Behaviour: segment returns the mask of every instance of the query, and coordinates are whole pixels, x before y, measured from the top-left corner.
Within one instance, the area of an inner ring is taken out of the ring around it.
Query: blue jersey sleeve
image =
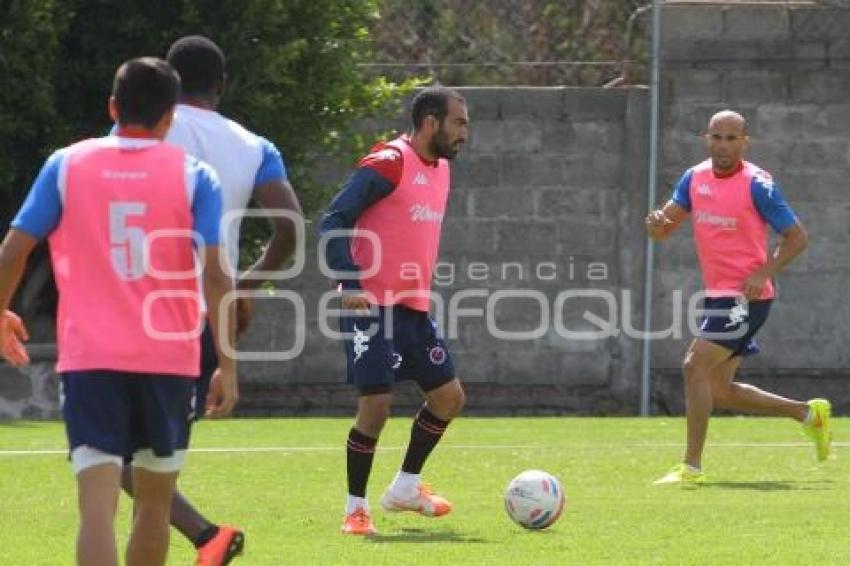
[[[62,211],[62,206],[59,185],[60,169],[64,156],[61,150],[51,155],[43,166],[22,206],[11,223],[11,227],[22,231],[38,239],[42,239],[55,229],[59,222]]]
[[[768,177],[760,176],[754,176],[751,185],[751,192],[753,203],[762,217],[772,228],[779,235],[797,223],[797,217],[781,193],[779,186]]]
[[[352,230],[357,220],[364,210],[379,200],[389,195],[395,188],[391,181],[370,167],[360,167],[352,174],[332,201],[320,223],[319,232],[322,237],[330,230]],[[351,254],[349,237],[334,237],[328,243],[326,250],[326,263],[334,271],[356,272],[360,269],[355,263]],[[345,289],[360,288],[357,280],[343,280],[342,284]]]
[[[693,170],[689,168],[682,176],[675,187],[671,200],[690,213],[691,210],[690,187]]]
[[[274,144],[265,138],[260,138],[262,151],[262,161],[255,176],[254,187],[270,181],[287,180],[287,175],[286,168],[280,152]]]
[[[220,229],[223,205],[220,184],[214,171],[207,165],[194,159],[191,166],[195,167],[195,188],[191,208],[193,219],[193,229],[202,239],[205,246],[214,246],[221,244],[221,236]]]

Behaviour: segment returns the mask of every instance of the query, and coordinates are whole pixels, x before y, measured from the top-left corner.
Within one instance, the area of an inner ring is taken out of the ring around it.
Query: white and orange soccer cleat
[[[415,512],[428,517],[439,517],[450,513],[452,509],[452,504],[444,498],[434,493],[430,486],[424,483],[421,483],[417,486],[415,495],[408,498],[399,496],[394,492],[392,488],[387,489],[380,501],[381,506],[387,511],[392,512],[397,512],[408,511]]]
[[[362,507],[357,507],[353,512],[346,515],[341,530],[343,534],[359,535],[363,536],[374,535],[377,531],[371,519],[368,511]]]

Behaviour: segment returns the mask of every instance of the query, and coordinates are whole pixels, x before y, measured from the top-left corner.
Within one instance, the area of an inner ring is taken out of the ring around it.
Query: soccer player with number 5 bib
[[[80,525],[77,542],[77,563],[118,565],[114,527],[123,461],[132,458],[134,494],[134,521],[126,553],[127,565],[164,565],[169,539],[169,514],[175,481],[185,459],[193,413],[205,409],[194,405],[194,381],[200,373],[200,298],[197,274],[202,269],[204,294],[220,360],[206,404],[208,416],[229,415],[237,399],[236,364],[223,345],[235,340],[235,308],[222,306],[234,283],[218,261],[222,195],[213,169],[162,140],[171,125],[180,82],[176,71],[163,60],[145,57],[128,61],[116,73],[108,109],[118,124],[117,136],[85,140],[57,151],[47,160],[0,248],[0,345],[4,359],[16,366],[28,363],[25,326],[16,315],[6,310],[19,282],[29,255],[39,240],[47,237],[59,296],[57,323],[58,363],[63,398],[62,409],[79,495]]]

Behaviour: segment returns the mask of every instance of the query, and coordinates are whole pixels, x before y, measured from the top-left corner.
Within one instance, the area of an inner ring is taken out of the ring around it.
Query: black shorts
[[[756,354],[760,351],[754,337],[768,318],[772,300],[758,300],[749,302],[742,298],[728,297],[705,298],[702,309],[713,311],[706,314],[700,325],[699,337],[721,346],[731,351],[732,356],[747,356]]]
[[[150,449],[156,457],[166,458],[188,447],[194,408],[195,379],[182,376],[97,370],[62,372],[61,377],[61,391],[62,411],[71,453],[76,447],[85,446],[128,460],[139,450]]]
[[[437,324],[429,314],[398,305],[391,307],[378,307],[378,316],[342,316],[340,320],[341,331],[350,335],[343,341],[347,359],[347,382],[357,386],[361,394],[388,392],[397,380],[412,380],[424,391],[431,391],[455,379],[455,369],[447,343],[439,334]]]

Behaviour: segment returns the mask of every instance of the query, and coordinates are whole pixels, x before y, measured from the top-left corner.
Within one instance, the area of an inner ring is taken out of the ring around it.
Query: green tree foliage
[[[0,0],[0,119],[0,219],[4,232],[27,192],[43,160],[57,148],[82,138],[104,135],[111,127],[106,108],[115,69],[126,59],[143,55],[164,56],[170,43],[184,34],[205,34],[221,45],[228,58],[228,87],[220,111],[274,141],[282,151],[292,180],[307,214],[315,212],[336,187],[319,185],[308,172],[322,168],[315,161],[330,155],[337,161],[349,162],[371,142],[355,130],[356,121],[389,110],[415,83],[408,80],[399,85],[381,78],[366,78],[357,64],[371,57],[372,45],[369,30],[378,17],[376,0]],[[249,260],[265,237],[263,223],[248,223],[247,254]],[[29,294],[37,302],[41,290]],[[32,268],[43,274],[43,265]]]
[[[53,75],[57,62],[57,53],[60,39],[64,34],[66,18],[60,17],[54,0],[11,0],[0,11],[0,76],[2,80],[0,91],[0,200],[0,219],[7,225],[9,211],[18,205],[28,187],[28,181],[37,164],[44,156],[44,147],[52,143],[53,125],[57,119],[56,92],[53,82]]]
[[[122,61],[140,55],[163,55],[172,41],[183,34],[202,33],[217,41],[227,54],[229,87],[221,111],[275,141],[281,149],[306,208],[312,212],[326,199],[327,191],[311,184],[303,172],[314,155],[350,155],[370,140],[358,139],[352,127],[356,119],[376,113],[399,98],[407,88],[379,79],[365,80],[357,64],[369,58],[372,45],[368,30],[378,16],[374,0],[242,0],[234,3],[215,0],[15,0],[0,2],[0,65],[4,86],[0,93],[0,189],[3,193],[2,220],[6,227],[44,157],[57,147],[85,137],[103,135],[110,127],[106,106],[114,71]]]

